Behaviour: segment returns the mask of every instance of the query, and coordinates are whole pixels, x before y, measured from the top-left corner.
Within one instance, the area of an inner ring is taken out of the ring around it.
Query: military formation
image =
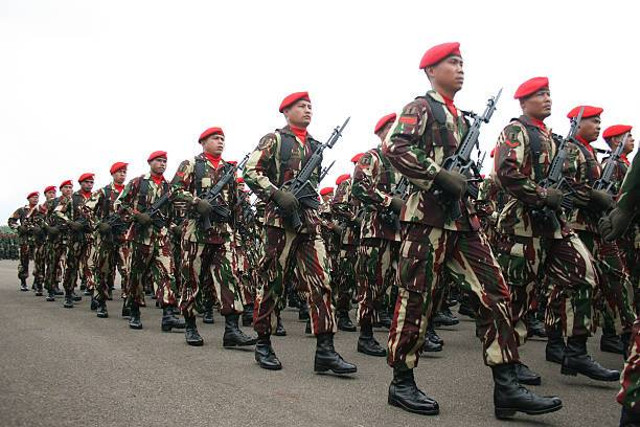
[[[348,122],[336,128],[327,142],[318,141],[307,131],[314,113],[308,92],[296,92],[284,98],[279,106],[285,125],[264,135],[240,163],[223,159],[226,135],[220,126],[205,130],[198,140],[201,150],[181,162],[172,180],[164,179],[169,154],[158,150],[148,156],[149,172],[127,181],[127,163],[117,161],[111,168],[112,183],[95,190],[93,173],[81,174],[77,191],[70,179],[44,189],[44,202],[37,191],[27,195],[28,204],[16,210],[8,222],[20,238],[18,274],[21,291],[28,291],[29,266],[33,260],[33,292],[51,302],[61,299],[70,310],[85,294],[98,318],[108,318],[110,301],[120,299],[119,309],[133,330],[143,329],[142,309],[150,298],[162,311],[161,330],[184,329],[186,344],[199,347],[205,343],[197,328],[198,313],[204,323],[214,323],[214,308],[225,318],[223,348],[254,347],[255,362],[266,370],[283,369],[270,336],[287,334],[279,313],[287,306],[297,307],[307,333],[316,336],[314,371],[346,375],[357,373],[356,365],[345,360],[334,347],[334,334],[357,332],[356,350],[373,358],[384,356],[394,375],[388,389],[388,404],[421,415],[439,414],[438,402],[417,387],[413,373],[423,352],[442,352],[444,344],[435,327],[459,322],[449,308],[460,303],[459,314],[474,317],[485,363],[493,373],[495,417],[508,420],[518,412],[536,416],[562,409],[562,400],[555,396],[541,396],[525,386],[541,385],[542,377],[528,367],[518,351],[533,336],[547,338],[545,360],[558,365],[559,375],[583,375],[594,381],[619,382],[622,372],[601,366],[587,351],[587,340],[601,328],[600,350],[626,357],[618,400],[623,406],[621,425],[640,423],[640,327],[637,318],[640,301],[640,227],[634,218],[638,207],[638,178],[627,157],[634,148],[631,125],[609,125],[601,134],[609,150],[595,148],[606,112],[600,107],[581,105],[566,113],[571,127],[567,135],[556,135],[545,123],[553,105],[548,77],[536,77],[523,82],[513,94],[522,114],[505,125],[490,155],[494,164],[488,177],[483,175],[478,139],[482,123],[489,122],[503,91],[490,99],[482,115],[458,109],[454,100],[465,80],[459,43],[446,43],[429,48],[418,65],[432,88],[373,125],[378,144],[352,157],[353,171],[339,176],[334,187],[319,187],[332,165],[322,169],[323,154],[338,142]],[[389,329],[388,342],[380,343],[374,337],[374,328]],[[120,294],[115,289],[116,269],[121,277]],[[254,334],[241,330],[253,325]]]

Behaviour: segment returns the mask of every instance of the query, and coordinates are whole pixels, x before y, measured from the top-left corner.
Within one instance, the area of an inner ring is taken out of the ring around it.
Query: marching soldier
[[[417,388],[413,374],[424,338],[431,309],[433,291],[443,285],[447,275],[459,282],[461,289],[473,294],[476,311],[477,336],[482,339],[485,364],[491,367],[493,373],[495,416],[506,419],[518,411],[533,415],[557,411],[563,406],[558,397],[540,397],[519,384],[516,371],[519,360],[516,338],[510,315],[509,291],[488,241],[480,229],[480,223],[471,203],[464,196],[466,192],[466,177],[458,172],[444,169],[440,164],[445,158],[454,154],[468,127],[453,99],[464,82],[463,63],[458,43],[447,43],[430,48],[422,58],[420,65],[434,88],[405,106],[383,144],[383,153],[395,168],[414,185],[400,215],[404,240],[401,245],[396,278],[399,290],[388,342],[388,363],[393,369],[393,379],[389,388],[388,403],[426,416],[439,413],[439,404]],[[462,215],[456,219],[449,211],[454,202]]]
[[[47,272],[47,263],[48,251],[50,250],[47,229],[48,227],[46,223],[47,208],[49,201],[54,199],[56,195],[56,186],[48,186],[44,189],[45,201],[37,207],[39,212],[37,224],[38,228],[36,235],[36,248],[34,256],[35,268],[41,272],[42,280],[41,284],[36,290],[36,295],[40,297],[43,293],[43,284],[45,280]]]
[[[238,217],[235,229],[236,233],[235,244],[235,251],[237,258],[237,271],[238,283],[240,287],[242,300],[244,307],[242,317],[242,326],[251,326],[253,319],[253,314],[255,294],[255,271],[254,267],[257,261],[255,251],[255,240],[256,240],[254,223],[255,217],[249,197],[249,193],[246,189],[243,177],[236,177],[237,189],[237,201]]]
[[[38,208],[39,194],[36,190],[27,195],[28,204],[17,209],[8,220],[8,224],[10,228],[17,231],[20,239],[20,261],[18,265],[18,277],[21,283],[20,290],[24,292],[28,291],[27,282],[30,259],[34,259],[34,254],[36,247],[36,238],[34,230],[39,212]],[[38,270],[39,266],[36,263],[34,266],[34,283],[41,283],[41,276],[43,272]]]
[[[220,312],[225,318],[225,330],[222,343],[225,348],[254,345],[256,340],[243,333],[238,326],[239,317],[243,312],[241,292],[236,275],[236,260],[234,254],[234,227],[238,218],[237,194],[234,165],[221,158],[225,145],[225,136],[222,128],[214,127],[206,130],[201,134],[199,139],[203,152],[192,159],[186,160],[181,163],[172,181],[172,188],[175,200],[187,201],[188,214],[183,230],[182,289],[180,301],[180,308],[185,318],[187,326],[185,336],[187,344],[194,346],[203,346],[203,339],[197,331],[194,305],[199,293],[203,291],[201,282],[203,275],[210,275],[210,283],[220,304]],[[207,197],[207,193],[213,189],[223,179],[228,179],[213,200],[227,211],[221,213]]]
[[[404,205],[402,197],[392,195],[392,190],[399,184],[401,175],[393,168],[379,145],[365,153],[360,157],[353,174],[352,195],[361,202],[364,212],[361,229],[356,272],[357,277],[358,321],[360,325],[360,335],[357,347],[358,352],[373,356],[386,356],[386,349],[377,342],[373,335],[373,326],[377,308],[381,307],[386,291],[395,281],[395,270],[394,266],[398,259],[398,252],[401,240],[399,222],[399,215]],[[374,132],[383,142],[396,119],[396,114],[389,114],[380,119],[374,128]]]
[[[318,372],[331,371],[341,374],[357,372],[356,366],[345,361],[334,349],[333,339],[336,329],[326,250],[320,232],[320,219],[317,211],[300,206],[295,196],[281,187],[286,182],[296,177],[319,144],[307,131],[312,115],[311,101],[307,92],[298,92],[288,96],[282,101],[279,110],[287,119],[287,126],[264,136],[250,157],[243,174],[246,183],[257,196],[266,202],[265,213],[265,252],[259,267],[260,284],[257,293],[254,314],[254,328],[258,334],[255,357],[262,368],[275,370],[283,368],[272,347],[270,337],[277,322],[275,310],[284,294],[284,284],[288,274],[287,267],[291,266],[296,277],[295,281],[307,297],[310,309],[311,331],[317,338],[314,370]],[[295,212],[299,212],[303,225],[296,231],[289,225],[287,219]],[[312,176],[311,184],[317,187],[319,175],[317,169]]]
[[[61,221],[55,213],[56,208],[62,203],[67,203],[70,199],[73,192],[73,184],[71,180],[64,180],[59,187],[62,195],[46,201],[45,228],[47,235],[47,239],[48,251],[45,284],[48,293],[46,301],[53,302],[56,295],[60,294],[59,284],[62,280],[66,264],[66,260],[68,240],[68,235],[63,228]]]
[[[162,332],[170,332],[173,328],[180,329],[185,328],[185,322],[176,316],[177,300],[173,290],[174,268],[171,258],[168,230],[170,225],[169,184],[164,177],[167,161],[167,153],[163,151],[154,151],[147,159],[151,171],[128,182],[114,203],[114,210],[121,216],[123,221],[130,224],[123,240],[130,245],[131,256],[127,294],[130,311],[129,328],[134,329],[142,329],[140,307],[145,305],[143,283],[149,279],[158,285],[157,297],[163,310],[161,325]]]

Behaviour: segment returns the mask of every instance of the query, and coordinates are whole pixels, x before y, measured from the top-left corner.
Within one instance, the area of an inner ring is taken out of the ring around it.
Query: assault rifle
[[[155,201],[148,210],[144,212],[152,219],[152,223],[157,229],[161,229],[162,227],[166,225],[166,219],[161,214],[161,210],[163,207],[169,200],[172,194],[171,191],[169,191]]]
[[[291,192],[296,198],[302,207],[314,209],[318,209],[320,204],[319,200],[319,196],[315,188],[311,184],[310,179],[313,173],[321,163],[323,151],[327,148],[332,148],[341,136],[351,117],[348,117],[341,127],[336,127],[327,142],[318,146],[310,158],[297,176],[293,179],[286,182],[282,185],[281,189]],[[288,219],[291,224],[297,231],[302,225],[300,213],[297,211],[292,213]]]
[[[593,188],[596,190],[603,190],[614,196],[615,194],[614,182],[611,180],[616,167],[616,165],[621,156],[629,136],[628,131],[622,140],[618,145],[615,150],[612,151],[611,156],[607,159],[600,178],[595,182]]]
[[[335,159],[330,165],[322,169],[322,170],[319,177],[319,183],[322,182],[329,172],[335,163]]]
[[[400,198],[404,200],[406,199],[410,183],[406,177],[402,175],[402,177],[390,195],[395,198]],[[396,229],[400,229],[400,222],[399,215],[392,211],[390,207],[381,212],[380,216],[383,221],[388,225],[393,227]]]

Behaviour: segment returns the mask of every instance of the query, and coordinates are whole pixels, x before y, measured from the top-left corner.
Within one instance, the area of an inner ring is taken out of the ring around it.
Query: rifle
[[[572,119],[570,129],[567,136],[561,139],[558,143],[557,152],[551,163],[547,177],[538,184],[544,188],[553,188],[561,190],[565,192],[561,205],[565,210],[571,210],[573,206],[573,200],[571,195],[576,193],[563,175],[563,170],[567,155],[567,144],[574,139],[584,112],[584,107],[580,109],[578,115]],[[541,209],[535,209],[531,211],[533,217],[546,224],[553,223],[557,223],[557,218],[554,211],[547,206]]]
[[[320,174],[318,183],[322,182],[335,163],[335,159],[330,165],[325,168],[323,168]]]
[[[248,161],[250,154],[247,154],[236,168],[233,164],[218,181],[216,185],[207,190],[200,199],[207,201],[212,206],[212,210],[211,214],[202,217],[202,224],[205,231],[207,231],[212,228],[212,217],[214,222],[228,222],[231,216],[231,211],[222,197],[222,191],[225,186],[235,178],[237,169],[243,169]]]
[[[622,140],[618,145],[615,150],[612,151],[611,156],[607,159],[600,178],[594,183],[593,188],[596,190],[603,190],[612,195],[615,195],[614,182],[612,181],[612,177],[615,170],[617,161],[621,158],[623,151],[630,133],[627,132]]]
[[[480,169],[477,163],[470,158],[474,148],[480,150],[479,141],[480,128],[483,123],[488,123],[495,111],[497,103],[502,93],[502,89],[500,89],[496,96],[489,99],[484,113],[480,116],[472,112],[463,112],[466,116],[471,116],[474,120],[472,124],[455,154],[445,159],[442,166],[445,170],[458,172],[470,178],[469,182],[476,183],[481,181],[480,173]],[[451,215],[452,219],[457,219],[462,215],[459,206],[458,201],[449,202]],[[467,185],[467,189],[465,197],[470,197],[476,199],[478,195],[478,187],[475,185]],[[443,192],[437,188],[434,193],[441,196]]]
[[[410,183],[406,177],[402,175],[402,177],[394,189],[390,194],[392,197],[397,198],[395,197],[405,200],[406,198]],[[383,221],[388,225],[393,227],[396,229],[400,229],[400,222],[399,215],[394,212],[389,208],[381,212],[380,216]]]
[[[170,190],[154,202],[149,209],[148,208],[145,212],[152,220],[153,225],[158,229],[161,229],[165,224],[165,220],[160,214],[163,207],[169,200],[172,194]]]
[[[108,224],[111,228],[111,232],[108,234],[115,235],[119,235],[123,233],[126,229],[128,225],[122,218],[118,213],[114,213],[106,217],[102,222]]]
[[[348,117],[341,127],[336,127],[333,131],[327,142],[318,146],[307,163],[304,166],[300,172],[295,178],[284,183],[281,188],[292,193],[303,207],[314,209],[318,210],[320,202],[318,194],[309,181],[313,173],[321,163],[323,151],[327,148],[332,148],[341,136],[351,117]],[[289,219],[291,225],[297,230],[302,226],[300,213],[297,211],[292,213]]]

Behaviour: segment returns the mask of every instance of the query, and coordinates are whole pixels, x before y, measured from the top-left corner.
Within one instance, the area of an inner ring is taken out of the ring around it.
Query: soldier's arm
[[[352,206],[349,202],[349,184],[347,180],[338,185],[333,199],[331,199],[330,206],[331,204],[332,211],[336,216],[345,221],[353,221],[355,218],[352,208]]]
[[[380,162],[378,158],[367,151],[360,159],[354,170],[352,188],[352,195],[366,204],[389,206],[393,197],[378,189],[376,184],[379,178],[377,174],[386,172],[381,171]]]
[[[440,166],[435,160],[431,159],[423,149],[419,147],[420,138],[425,131],[428,119],[426,101],[416,100],[406,106],[403,110],[394,127],[387,136],[382,146],[383,152],[394,167],[412,183],[423,190],[429,190],[433,184],[433,180],[440,170]]]
[[[70,222],[70,218],[68,216],[69,211],[72,207],[72,202],[71,197],[62,200],[54,210],[53,214],[56,220],[61,222],[63,224]]]
[[[114,203],[114,210],[122,217],[124,221],[130,221],[133,214],[138,213],[134,210],[135,198],[137,195],[138,181],[138,177],[128,182]]]
[[[21,213],[22,208],[18,208],[9,218],[8,221],[8,226],[12,229],[16,229],[20,226],[19,221]]]
[[[190,160],[184,160],[179,166],[171,182],[171,187],[172,193],[171,200],[182,201],[189,203],[192,203],[195,198],[195,196],[191,190],[195,166]]]
[[[623,181],[620,195],[618,201],[618,207],[628,212],[637,212],[640,208],[640,161],[638,160],[640,156],[636,155]]]
[[[498,139],[494,168],[495,168],[495,174],[502,188],[509,194],[525,204],[535,207],[542,207],[546,200],[546,189],[538,185],[528,174],[523,172],[525,168],[533,173],[533,169],[528,138],[525,137],[523,129],[519,126],[514,124],[510,124],[503,130]]]
[[[587,159],[580,149],[573,144],[570,144],[567,149],[568,153],[567,159],[563,168],[563,174],[575,192],[573,196],[576,206],[587,206],[591,199],[591,191],[592,189],[588,182],[588,175],[589,165]]]
[[[269,201],[273,194],[278,188],[275,184],[271,182],[268,176],[268,172],[274,166],[277,143],[277,139],[275,134],[271,133],[263,137],[260,141],[258,146],[251,154],[243,171],[243,177],[247,185],[262,201]]]

